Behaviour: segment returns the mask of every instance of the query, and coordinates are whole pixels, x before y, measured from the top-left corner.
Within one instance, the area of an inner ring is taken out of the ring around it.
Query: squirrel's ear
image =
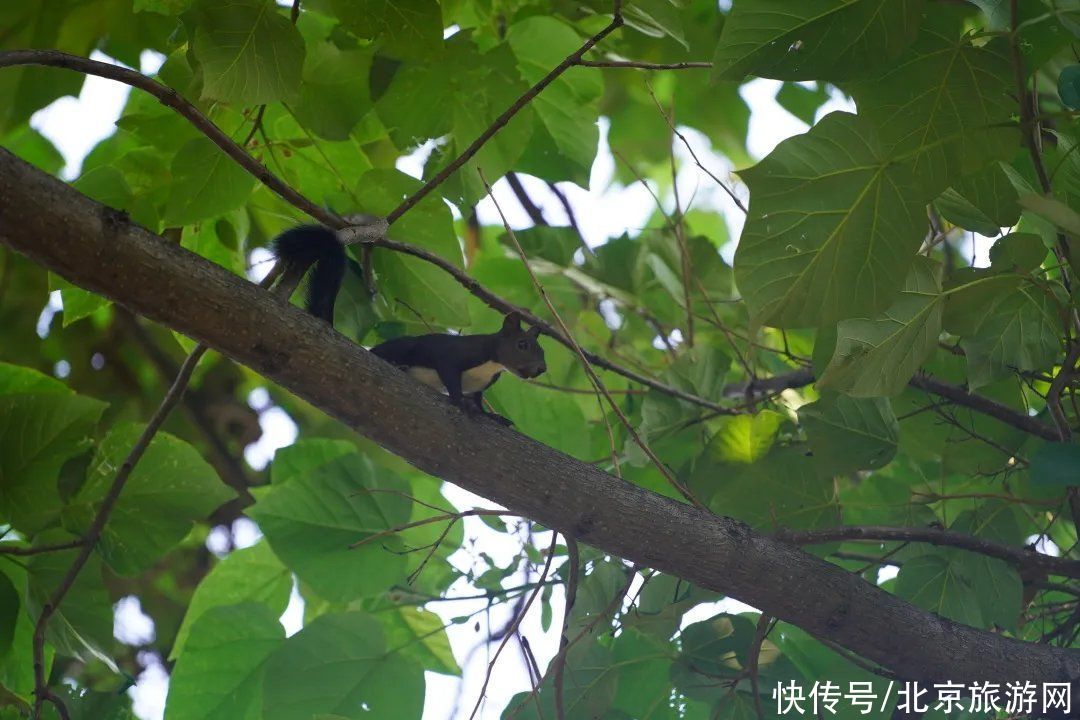
[[[500,333],[520,332],[520,328],[522,317],[517,311],[506,314]]]

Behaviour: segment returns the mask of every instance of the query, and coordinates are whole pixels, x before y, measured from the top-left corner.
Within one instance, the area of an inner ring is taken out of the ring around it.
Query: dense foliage
[[[485,184],[512,173],[587,187],[605,117],[619,183],[647,182],[661,200],[647,227],[588,250],[575,225],[548,225],[563,210],[556,196],[519,188],[519,200],[545,206],[515,238],[576,341],[617,368],[600,372],[619,408],[662,464],[659,468],[597,394],[573,351],[547,338],[548,374],[535,383],[504,379],[487,396],[523,433],[656,492],[680,498],[679,484],[710,509],[766,532],[822,530],[810,550],[876,583],[881,568],[899,568],[882,586],[930,612],[1031,642],[1075,647],[1080,630],[1080,589],[1069,579],[997,555],[911,541],[904,530],[942,528],[982,542],[1078,557],[1080,449],[1071,439],[1079,423],[1080,297],[1080,4],[1073,0],[735,0],[626,0],[618,27],[518,111],[473,157],[391,226],[390,237],[438,255],[500,297],[556,324],[504,228],[476,220]],[[564,544],[535,543],[513,518],[484,520],[521,551],[506,567],[488,558],[463,571],[446,561],[466,540],[454,518],[397,531],[447,508],[440,484],[271,385],[267,396],[299,424],[301,438],[261,471],[243,463],[243,449],[261,433],[248,399],[266,381],[212,352],[199,363],[186,397],[135,467],[70,589],[63,586],[117,474],[193,343],[0,249],[0,692],[0,719],[25,718],[35,710],[34,624],[59,587],[64,592],[39,644],[52,699],[42,717],[130,718],[125,689],[150,652],[169,662],[168,720],[420,718],[427,672],[460,674],[440,619],[423,605],[460,581],[509,605],[531,594],[551,551],[557,556],[546,582],[575,586],[562,701],[567,718],[739,718],[777,715],[770,693],[778,681],[888,682],[857,660],[785,623],[726,613],[683,626],[683,614],[719,596],[583,547],[576,579]],[[101,52],[137,69],[146,49],[165,56],[156,78],[192,103],[269,170],[320,207],[385,215],[423,185],[394,166],[430,140],[423,179],[435,177],[535,84],[613,22],[608,0],[306,0],[290,7],[263,0],[7,0],[0,8],[0,48]],[[73,187],[242,276],[277,232],[309,219],[225,155],[199,128],[146,93],[133,89],[114,133],[90,152]],[[355,257],[376,292],[369,296],[362,272],[349,273],[335,326],[363,345],[428,329],[491,333],[501,319],[452,274],[422,259],[383,248]],[[32,113],[80,87],[84,75],[60,68],[0,68],[0,144],[51,174],[63,168],[59,152],[28,124]],[[756,162],[746,147],[749,110],[738,89],[753,76],[781,80],[777,101],[812,126]],[[135,595],[156,626],[154,638],[130,645],[113,638],[113,602]],[[244,516],[256,521],[264,539],[219,559],[207,549],[207,534]],[[557,717],[554,677],[545,677],[536,698],[518,696],[503,717]],[[672,177],[689,141],[702,151],[698,193],[673,193]],[[732,268],[718,251],[729,242],[723,214],[742,215],[719,182],[750,199]],[[279,621],[295,579],[306,604],[304,629],[287,639]],[[548,586],[529,610],[561,623]],[[852,99],[856,112],[817,112],[837,93]],[[974,233],[991,238],[989,263],[974,262]],[[857,543],[840,526],[892,530]],[[51,289],[61,291],[63,312],[44,311]]]

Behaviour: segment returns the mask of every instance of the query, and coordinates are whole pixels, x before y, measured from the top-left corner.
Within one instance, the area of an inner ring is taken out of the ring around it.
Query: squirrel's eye
[[[527,341],[523,340],[519,340],[517,343],[517,348],[520,350],[527,350],[528,346],[528,345]]]

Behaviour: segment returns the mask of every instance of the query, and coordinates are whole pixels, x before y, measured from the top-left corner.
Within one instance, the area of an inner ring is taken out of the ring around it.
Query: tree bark
[[[206,344],[267,377],[418,467],[606,552],[672,574],[744,602],[838,644],[906,678],[914,680],[1080,682],[1080,652],[1021,642],[955,623],[919,609],[858,577],[784,542],[761,535],[739,521],[707,513],[632,485],[490,421],[468,419],[442,398],[294,306],[251,283],[133,224],[124,213],[104,207],[0,148],[0,242],[71,281]]]

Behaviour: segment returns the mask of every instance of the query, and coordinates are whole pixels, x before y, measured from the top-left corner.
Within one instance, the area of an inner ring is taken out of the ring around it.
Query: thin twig
[[[488,665],[486,677],[475,705],[468,719],[473,720],[486,696],[486,691],[488,687],[495,664],[508,640],[516,631],[528,610],[545,585],[547,576],[555,554],[556,545],[559,533],[553,532],[551,545],[548,550],[548,555],[537,586],[529,596],[522,609],[517,615],[512,625],[504,635],[500,644]]]
[[[1015,547],[997,543],[983,538],[950,530],[930,527],[872,526],[839,526],[809,530],[781,530],[774,535],[777,539],[797,545],[810,545],[844,541],[901,542],[920,542],[939,546],[954,547],[1003,560],[1018,567],[1039,569],[1055,575],[1080,578],[1080,560],[1052,556],[1027,548]]]
[[[677,128],[672,119],[667,116],[652,90],[650,85],[646,83],[650,96],[657,106],[673,134],[680,139],[688,151],[696,165],[707,175],[731,198],[734,203],[744,214],[748,214],[748,209],[727,184],[722,181],[713,173],[703,165],[687,139]]]
[[[31,556],[46,553],[68,550],[80,547],[85,543],[85,539],[79,539],[68,542],[48,545],[26,547],[7,543],[0,543],[0,555],[22,556],[20,557]]]
[[[420,519],[371,534],[349,545],[349,549],[354,549],[384,537],[392,535],[411,529],[447,520],[453,523],[466,517],[481,516],[495,516],[518,515],[510,511],[493,509],[474,509],[465,511],[449,513]]]
[[[557,720],[566,720],[566,716],[564,704],[564,680],[566,656],[565,651],[569,644],[569,629],[572,611],[576,601],[580,568],[580,553],[576,540],[566,535],[568,555],[565,604],[560,643],[560,651],[552,663],[554,670],[553,685]]]
[[[590,38],[576,51],[549,72],[521,96],[457,157],[432,178],[418,191],[405,200],[387,216],[387,221],[391,224],[419,202],[447,178],[471,159],[482,147],[492,137],[534,98],[563,73],[578,62],[586,52],[614,31],[622,26],[624,22],[621,10],[621,0],[614,0],[613,5],[613,17],[611,22]]]
[[[48,688],[45,673],[44,647],[46,630],[50,620],[59,607],[95,548],[110,514],[135,466],[172,410],[180,400],[194,370],[207,348],[201,345],[186,359],[170,389],[123,462],[101,503],[91,524],[84,535],[79,553],[43,607],[35,625],[33,636],[33,664],[35,683],[35,700],[33,716],[39,718],[42,704],[48,700],[58,707],[63,704]]]
[[[602,61],[580,60],[576,64],[583,67],[604,68],[631,68],[653,70],[709,69],[714,65],[710,62],[652,63],[626,60],[620,61],[613,60],[609,61]]]

